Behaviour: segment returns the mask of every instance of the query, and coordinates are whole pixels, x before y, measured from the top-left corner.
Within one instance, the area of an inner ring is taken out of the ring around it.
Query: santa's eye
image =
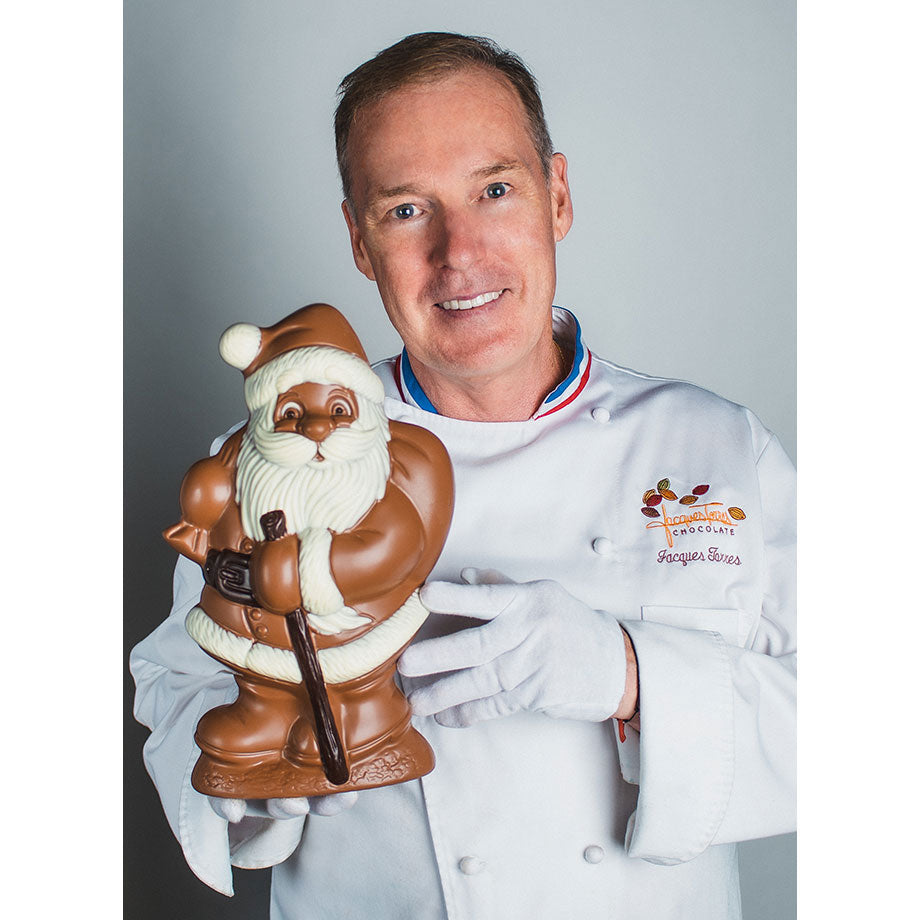
[[[298,419],[302,417],[303,413],[302,407],[298,403],[292,402],[286,402],[280,409],[278,415],[279,419]]]
[[[352,410],[351,406],[344,402],[336,402],[331,407],[330,414],[335,417],[341,417],[350,416],[353,410]]]

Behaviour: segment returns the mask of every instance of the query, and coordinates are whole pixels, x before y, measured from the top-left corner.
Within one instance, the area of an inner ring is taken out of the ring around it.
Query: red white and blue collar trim
[[[591,352],[583,345],[580,325],[574,314],[565,309],[553,306],[553,337],[569,353],[575,352],[571,370],[564,380],[546,397],[532,417],[534,420],[543,418],[562,409],[574,401],[588,383],[592,361]],[[405,348],[395,361],[394,375],[401,399],[406,403],[424,411],[439,414],[423,390],[412,369],[408,354]]]

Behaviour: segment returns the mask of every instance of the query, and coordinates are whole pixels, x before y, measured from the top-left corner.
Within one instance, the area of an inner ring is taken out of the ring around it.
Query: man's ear
[[[358,270],[370,280],[375,281],[375,275],[359,228],[357,219],[348,200],[344,199],[341,208],[348,228],[354,261]]]
[[[549,183],[552,206],[552,216],[555,240],[559,242],[566,236],[573,223],[573,205],[567,177],[567,161],[564,154],[554,152],[551,163]]]

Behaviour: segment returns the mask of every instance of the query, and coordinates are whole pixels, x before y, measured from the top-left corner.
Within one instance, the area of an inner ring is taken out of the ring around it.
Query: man
[[[434,748],[438,766],[420,782],[362,792],[346,811],[334,797],[311,802],[248,803],[229,826],[188,785],[176,760],[193,754],[184,722],[228,693],[226,682],[180,634],[181,618],[201,584],[180,575],[173,617],[138,650],[139,717],[154,727],[147,762],[193,869],[212,886],[230,891],[230,866],[274,865],[272,904],[275,917],[739,917],[736,841],[791,830],[794,720],[793,471],[776,439],[747,411],[697,388],[625,371],[590,354],[573,314],[553,308],[555,247],[572,224],[565,157],[553,153],[533,80],[515,57],[482,40],[439,34],[411,35],[346,77],[336,119],[337,149],[346,198],[343,208],[357,268],[377,283],[383,303],[406,348],[398,358],[378,366],[390,418],[427,427],[446,445],[455,469],[456,500],[452,531],[422,599],[433,613],[399,664],[419,728]],[[163,689],[177,672],[194,675],[180,691]],[[307,809],[311,817],[274,820],[268,815]]]

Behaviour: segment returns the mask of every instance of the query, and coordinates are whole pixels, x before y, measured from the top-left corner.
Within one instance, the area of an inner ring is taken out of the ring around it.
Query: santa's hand
[[[421,590],[421,599],[430,612],[481,619],[486,623],[443,637],[426,640],[409,647],[398,662],[399,672],[408,677],[419,677],[453,671],[408,695],[415,715],[434,715],[436,721],[448,727],[460,727],[523,710],[543,712],[550,717],[603,721],[617,713],[626,687],[626,655],[624,634],[614,615],[587,607],[554,581],[539,581],[521,584],[498,583],[462,585],[433,581]]]
[[[312,814],[322,816],[329,816],[338,814],[352,807],[356,803],[358,792],[350,791],[332,795],[309,797],[277,798],[264,800],[252,799],[223,798],[208,796],[212,809],[220,816],[232,824],[237,824],[245,817],[258,817],[285,820]]]
[[[273,613],[285,614],[301,605],[301,597],[299,567],[299,541],[296,535],[289,534],[277,540],[255,543],[250,560],[250,581],[253,593],[259,606]]]

